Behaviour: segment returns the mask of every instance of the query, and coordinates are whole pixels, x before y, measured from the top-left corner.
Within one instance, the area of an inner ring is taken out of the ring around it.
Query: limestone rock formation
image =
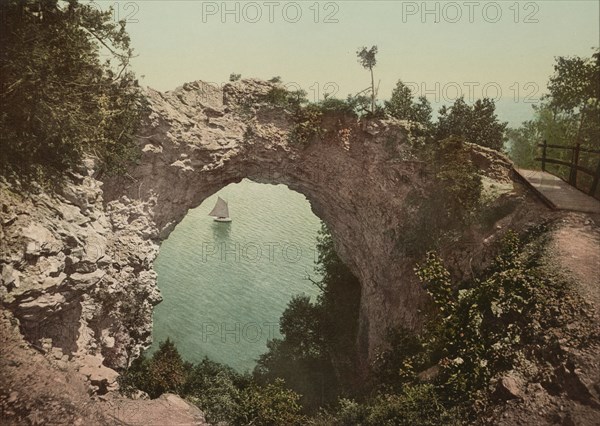
[[[2,281],[0,292],[3,307],[10,309],[20,321],[22,331],[29,341],[44,350],[59,349],[68,357],[82,357],[89,354],[101,355],[109,366],[122,367],[144,347],[150,343],[152,306],[161,300],[152,266],[159,247],[150,239],[157,234],[150,217],[148,204],[118,199],[105,208],[102,197],[102,183],[93,177],[93,163],[87,163],[90,167],[73,174],[66,180],[59,193],[50,195],[41,189],[36,193],[19,194],[4,183],[1,187],[0,214],[2,240],[0,262]]]
[[[151,112],[141,132],[142,159],[137,167],[130,169],[128,178],[106,179],[105,194],[106,200],[116,200],[124,194],[131,199],[153,203],[154,221],[158,229],[160,239],[164,239],[189,210],[226,185],[247,178],[259,183],[284,184],[306,196],[313,210],[331,229],[338,253],[362,283],[362,299],[360,317],[360,339],[365,357],[372,355],[387,327],[399,324],[409,328],[418,327],[424,294],[412,271],[413,266],[402,261],[396,235],[405,219],[402,212],[408,196],[421,193],[431,177],[427,175],[426,166],[407,137],[403,124],[394,120],[360,120],[339,114],[325,114],[322,119],[323,137],[305,145],[294,142],[290,136],[295,124],[293,113],[268,101],[268,94],[276,85],[256,80],[242,80],[220,89],[199,81],[187,84],[171,92],[162,93],[148,90],[148,98]],[[513,185],[510,177],[511,163],[495,151],[473,147],[473,158],[493,182]]]

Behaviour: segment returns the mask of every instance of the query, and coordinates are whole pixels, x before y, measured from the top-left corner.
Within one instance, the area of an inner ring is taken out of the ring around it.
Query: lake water
[[[252,369],[258,356],[265,352],[267,339],[280,336],[278,325],[279,318],[292,296],[303,293],[315,297],[319,291],[306,277],[319,278],[314,269],[316,240],[321,221],[312,213],[306,198],[282,185],[265,185],[245,180],[240,183],[229,185],[208,199],[199,207],[190,211],[162,245],[155,266],[158,276],[158,284],[164,299],[155,309],[152,353],[157,348],[159,342],[169,337],[173,339],[185,360],[198,361],[207,356],[213,360],[227,364],[240,371]],[[218,195],[228,201],[232,223],[218,223],[207,215],[215,204]]]

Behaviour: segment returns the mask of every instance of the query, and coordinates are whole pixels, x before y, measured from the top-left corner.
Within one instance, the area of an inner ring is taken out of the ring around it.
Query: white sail
[[[209,216],[226,218],[229,217],[228,205],[226,201],[219,197],[218,198],[218,199],[215,206],[211,212],[210,211]]]

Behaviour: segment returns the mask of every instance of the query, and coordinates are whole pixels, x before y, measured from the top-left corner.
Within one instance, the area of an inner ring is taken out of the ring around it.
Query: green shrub
[[[427,145],[425,152],[421,153],[422,158],[427,162],[426,173],[432,176],[425,188],[413,191],[409,196],[403,213],[406,217],[405,225],[397,231],[398,238],[397,247],[407,255],[417,257],[424,255],[429,250],[435,250],[460,238],[466,226],[470,225],[478,215],[483,184],[478,169],[471,160],[470,150],[461,138],[451,137],[451,138]]]
[[[286,388],[283,380],[277,378],[274,382],[262,387],[255,385],[251,385],[242,391],[240,399],[239,410],[235,419],[234,424],[242,426],[248,425],[265,426],[283,426],[304,425],[307,421],[301,414],[301,407],[299,403],[300,396],[294,392]]]
[[[403,387],[401,392],[390,394],[379,394],[368,401],[361,403],[347,399],[340,399],[336,411],[323,417],[324,424],[344,426],[348,425],[373,426],[436,426],[440,425],[449,426],[462,424],[460,416],[455,410],[448,410],[439,400],[434,387],[430,385],[418,384]],[[320,424],[318,418],[316,424]]]
[[[134,139],[146,104],[129,65],[132,54],[124,22],[113,23],[111,11],[103,12],[75,1],[63,2],[56,1],[10,0],[0,2],[1,27],[0,31],[3,47],[1,51],[0,100],[3,106],[0,116],[0,173],[10,178],[40,180],[50,182],[70,168],[77,167],[85,153],[95,155],[102,163],[104,172],[118,172],[140,155]],[[100,57],[101,46],[106,46],[111,53],[106,61]]]
[[[442,425],[449,426],[462,424],[461,418],[457,413],[447,409],[441,402],[433,386],[420,384],[421,385],[405,386],[400,394],[391,394],[381,395],[376,398],[370,407],[370,411],[365,424],[376,426],[435,426]]]
[[[119,381],[122,393],[130,395],[137,389],[144,391],[152,398],[156,398],[166,392],[177,393],[182,393],[186,378],[186,367],[174,343],[169,338],[165,341],[160,343],[158,351],[157,350],[149,360],[142,356],[133,362],[131,366],[119,377]]]
[[[267,102],[277,107],[289,109],[295,112],[299,109],[301,105],[307,102],[306,96],[306,92],[301,90],[295,91],[289,91],[282,87],[273,87],[267,94],[266,98]]]
[[[119,378],[121,393],[131,397],[138,390],[144,391],[153,399],[167,392],[177,393],[199,407],[204,413],[208,421],[212,423],[224,422],[235,425],[275,425],[302,424],[301,407],[299,403],[300,395],[285,387],[282,379],[276,379],[271,383],[261,386],[248,375],[242,375],[225,365],[206,359],[194,365],[183,361],[173,342],[168,339],[160,343],[158,351],[153,354],[151,358],[139,357]]]
[[[322,118],[323,112],[316,104],[310,104],[297,110],[294,119],[295,124],[290,133],[290,140],[294,143],[306,146],[310,143],[316,140],[321,140],[324,135],[324,130],[322,127]]]

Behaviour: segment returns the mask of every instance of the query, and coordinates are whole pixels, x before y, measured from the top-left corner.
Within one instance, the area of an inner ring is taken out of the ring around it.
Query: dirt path
[[[565,217],[562,225],[554,233],[551,249],[555,254],[555,259],[559,262],[559,266],[570,272],[577,283],[579,292],[595,309],[596,313],[600,316],[600,215],[593,216],[582,214],[572,213]]]

